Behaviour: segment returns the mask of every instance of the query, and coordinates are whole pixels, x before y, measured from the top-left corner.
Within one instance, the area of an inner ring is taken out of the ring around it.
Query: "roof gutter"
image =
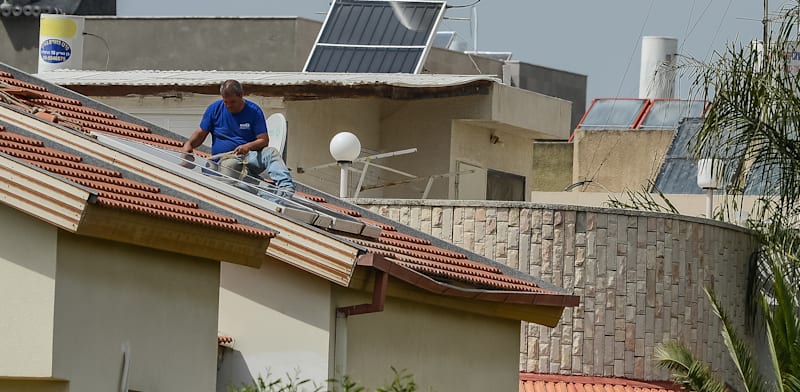
[[[345,317],[355,315],[382,312],[384,309],[388,284],[389,273],[378,269],[375,269],[376,273],[374,283],[372,302],[363,304],[341,307],[337,307],[337,315],[341,315]],[[361,260],[367,258],[371,259],[380,256],[372,254],[368,254],[359,259],[358,264],[361,264]]]

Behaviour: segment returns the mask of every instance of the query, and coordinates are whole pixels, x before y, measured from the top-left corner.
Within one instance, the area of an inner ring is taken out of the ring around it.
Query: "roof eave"
[[[282,97],[287,100],[312,100],[336,98],[363,98],[372,97],[394,99],[398,100],[454,97],[472,95],[488,95],[494,82],[489,80],[477,80],[465,84],[446,86],[408,86],[379,83],[352,85],[320,84],[310,83],[283,85],[242,84],[248,95]],[[110,97],[136,95],[155,95],[170,92],[219,95],[219,88],[218,84],[208,85],[127,85],[117,84],[97,85],[63,84],[63,86],[83,95],[90,96],[106,96]]]
[[[76,234],[192,256],[258,268],[267,258],[267,251],[270,241],[270,237],[244,234],[212,227],[143,214],[119,208],[111,208],[90,204],[84,211],[83,217],[76,231]]]
[[[20,162],[0,152],[0,202],[67,231],[76,232],[88,201],[97,196],[91,190],[59,179],[40,169]]]
[[[580,297],[566,294],[472,289],[461,288],[443,283],[389,261],[379,255],[368,253],[358,259],[357,266],[364,268],[370,268],[388,273],[390,277],[406,284],[390,283],[388,289],[388,295],[410,299],[415,301],[464,310],[485,315],[532,322],[551,327],[556,327],[566,306],[579,306]],[[368,282],[375,277],[365,277],[363,275],[359,278],[354,277],[351,288],[366,290],[371,286]]]

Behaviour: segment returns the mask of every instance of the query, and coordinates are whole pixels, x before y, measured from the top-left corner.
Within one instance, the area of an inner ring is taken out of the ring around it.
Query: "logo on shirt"
[[[250,128],[250,123],[241,123],[240,126],[240,130],[249,130]]]

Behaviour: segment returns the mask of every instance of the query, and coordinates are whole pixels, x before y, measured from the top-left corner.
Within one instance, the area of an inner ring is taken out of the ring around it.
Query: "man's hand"
[[[251,151],[249,147],[249,143],[248,143],[237,146],[233,151],[236,155],[246,155]]]
[[[183,159],[180,163],[181,166],[190,169],[192,169],[196,166],[192,163],[195,160],[194,155],[190,152],[184,152],[182,155],[182,159]]]

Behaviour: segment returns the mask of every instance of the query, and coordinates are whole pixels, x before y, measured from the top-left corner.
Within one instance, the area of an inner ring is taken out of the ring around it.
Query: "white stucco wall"
[[[260,375],[266,377],[269,373],[273,379],[293,375],[299,370],[298,378],[312,380],[320,386],[329,376],[330,328],[332,317],[329,282],[279,262],[266,262],[258,269],[229,264],[222,264],[221,273],[219,332],[235,339],[233,349],[224,348],[219,369],[218,391],[227,391],[227,386],[248,383]]]
[[[0,203],[0,278],[0,377],[48,377],[52,376],[53,327],[56,263],[56,242],[57,230],[52,226],[15,210]]]
[[[86,392],[119,390],[123,361],[122,345],[127,344],[130,350],[128,384],[130,389],[145,391],[215,391],[217,306],[219,287],[219,262],[211,261],[58,232],[58,267],[56,277],[55,332],[53,336],[54,356],[53,370],[54,376],[70,380],[70,390]]]
[[[369,390],[385,385],[393,379],[392,366],[414,376],[419,391],[515,391],[518,387],[519,321],[480,316],[419,303],[410,302],[389,297],[383,312],[351,316],[347,318],[347,375]],[[369,302],[371,297],[367,295],[354,295],[352,291],[337,290],[336,302],[345,305]]]

